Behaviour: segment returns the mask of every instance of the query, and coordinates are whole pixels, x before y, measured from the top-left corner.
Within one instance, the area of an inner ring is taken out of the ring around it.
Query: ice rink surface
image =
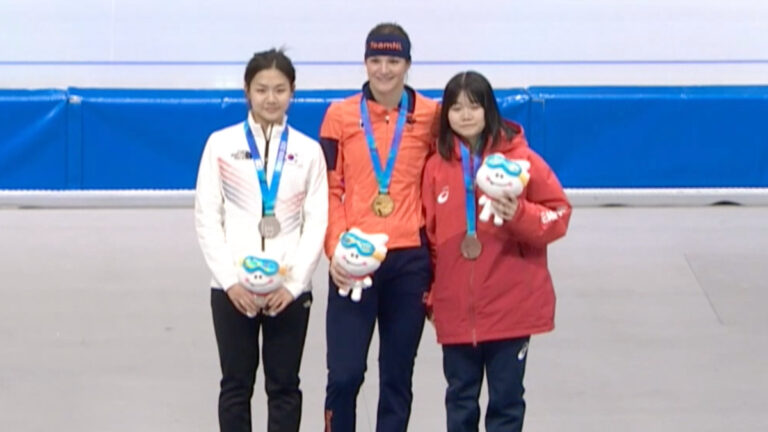
[[[526,378],[528,409],[525,430],[530,432],[671,431],[753,432],[768,430],[768,312],[768,207],[717,206],[676,208],[575,208],[568,236],[550,246],[550,265],[558,296],[556,331],[532,339]],[[209,275],[196,241],[191,208],[168,209],[1,209],[0,219],[0,429],[10,431],[188,432],[217,430],[218,363],[209,304]],[[325,376],[325,348],[326,262],[322,262],[314,278],[315,296],[302,370],[304,405],[302,431],[322,431]],[[432,327],[427,324],[416,364],[411,431],[439,431],[445,428],[441,355]],[[358,431],[374,430],[377,396],[376,339],[369,352],[369,368],[358,403]],[[253,403],[255,430],[266,430],[266,406],[261,371]]]

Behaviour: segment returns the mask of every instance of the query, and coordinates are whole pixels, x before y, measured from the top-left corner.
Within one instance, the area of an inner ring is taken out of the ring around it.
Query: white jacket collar
[[[249,125],[252,131],[257,142],[263,142],[267,140],[265,133],[262,129],[261,125],[254,120],[251,112],[249,110],[248,119]],[[272,125],[272,127],[267,129],[270,133],[269,141],[272,141],[274,139],[279,140],[282,133],[285,127],[287,127],[287,114],[283,118],[281,123]]]

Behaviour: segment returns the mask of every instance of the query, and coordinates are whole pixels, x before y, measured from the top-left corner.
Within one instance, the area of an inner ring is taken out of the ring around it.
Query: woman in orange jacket
[[[330,105],[321,128],[320,137],[329,170],[329,223],[325,243],[326,252],[331,260],[326,330],[328,373],[325,407],[326,411],[326,431],[354,431],[356,421],[356,399],[366,371],[367,355],[374,327],[378,321],[379,337],[379,376],[380,386],[377,419],[377,431],[406,431],[412,399],[411,381],[415,356],[422,335],[425,313],[422,299],[431,281],[431,268],[425,234],[421,200],[421,177],[424,165],[435,140],[437,104],[404,84],[411,62],[409,36],[399,25],[387,23],[373,27],[366,40],[365,63],[368,79],[360,93]],[[373,285],[364,291],[359,303],[338,293],[351,286],[353,280],[332,255],[342,234],[354,227],[366,233],[382,233],[388,235],[387,256],[372,278]]]
[[[485,421],[487,432],[521,432],[525,408],[523,381],[530,335],[553,330],[555,298],[547,263],[547,245],[566,234],[571,208],[560,184],[549,166],[528,146],[521,125],[501,119],[491,85],[477,72],[464,72],[453,77],[444,89],[437,153],[427,161],[423,181],[423,196],[427,228],[435,274],[428,300],[433,316],[438,342],[442,344],[444,373],[447,381],[446,404],[448,431],[478,431],[479,414],[478,397],[485,372],[489,388],[489,400]],[[508,193],[491,200],[488,210],[499,218],[478,221],[477,200],[481,192],[476,186],[476,178],[478,183],[517,184],[517,195]]]

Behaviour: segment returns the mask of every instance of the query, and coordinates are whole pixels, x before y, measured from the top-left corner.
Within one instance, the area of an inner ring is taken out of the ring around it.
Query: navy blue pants
[[[302,408],[302,394],[300,388],[299,372],[307,329],[312,298],[311,293],[303,293],[274,318],[260,313],[256,318],[248,318],[237,310],[223,290],[211,289],[211,302],[215,333],[218,347],[222,377],[220,384],[219,407],[219,423],[221,432],[248,432],[252,431],[251,402],[259,359],[259,335],[261,330],[265,384],[268,400],[268,432],[295,432],[299,430]]]
[[[443,367],[448,386],[446,393],[447,432],[463,432],[478,431],[480,411],[478,402],[485,370],[489,389],[489,400],[485,418],[486,432],[518,432],[522,431],[525,408],[523,379],[524,377],[529,337],[479,343],[476,347],[470,344],[450,345],[443,345]]]
[[[366,372],[367,356],[375,323],[378,319],[379,341],[379,380],[380,384],[376,431],[381,432],[406,431],[410,415],[412,398],[412,377],[415,358],[424,327],[425,313],[423,298],[431,279],[431,267],[426,242],[423,238],[421,247],[389,251],[385,260],[373,276],[373,286],[363,291],[361,301],[357,304],[348,297],[340,297],[336,285],[330,279],[326,328],[328,376],[325,405],[326,432],[350,432],[355,430],[356,418],[356,400]]]

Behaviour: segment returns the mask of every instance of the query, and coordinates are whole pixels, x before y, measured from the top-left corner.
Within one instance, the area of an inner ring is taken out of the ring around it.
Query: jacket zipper
[[[471,264],[470,273],[469,283],[470,299],[470,316],[472,331],[472,343],[473,347],[477,347],[476,317],[475,299],[474,292],[474,281],[475,265],[474,260]]]
[[[390,119],[390,114],[388,110],[385,114],[385,121],[387,134],[386,138],[384,142],[385,146],[385,151],[383,155],[380,155],[380,165],[382,170],[386,170],[386,166],[391,148],[386,149],[386,143],[390,143],[390,147],[391,147],[392,139],[394,132],[391,128]],[[389,231],[389,218],[384,218],[384,221],[383,221],[387,231]],[[392,181],[390,176],[390,182],[388,186],[388,192],[391,198],[391,187]],[[394,174],[394,168],[391,173]],[[378,182],[377,184],[377,193],[378,191]]]
[[[269,153],[269,146],[271,139],[272,126],[270,127],[269,132],[262,130],[265,137],[265,154],[263,160],[263,166],[265,181],[267,181],[267,172]],[[265,252],[266,243],[266,239],[260,235],[261,239],[261,246],[262,252]],[[265,213],[264,208],[262,204],[262,218],[264,217]],[[262,202],[263,204],[263,196],[262,198]],[[267,184],[270,185],[269,181]]]
[[[472,343],[473,347],[477,347],[478,344],[477,339],[476,310],[475,296],[474,285],[474,278],[476,265],[476,261],[472,260],[470,264],[470,278],[469,282],[470,290],[470,315],[472,330]],[[475,174],[474,169],[474,164],[472,161],[470,164],[470,171],[474,179]],[[477,193],[477,189],[473,188],[475,191],[475,198]],[[474,235],[478,235],[477,231]]]

